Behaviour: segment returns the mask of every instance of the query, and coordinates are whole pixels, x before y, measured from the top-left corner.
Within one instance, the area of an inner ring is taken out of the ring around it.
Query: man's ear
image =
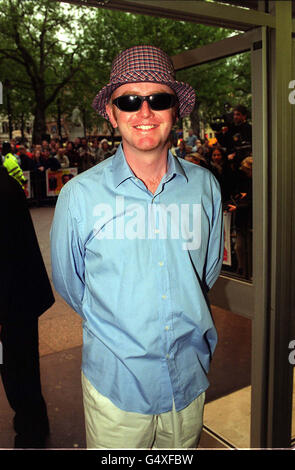
[[[117,122],[113,108],[113,106],[109,103],[107,103],[106,108],[106,112],[113,127],[113,128],[117,128],[118,126]]]
[[[175,125],[177,122],[179,118],[179,104],[178,101],[174,108],[173,124]]]

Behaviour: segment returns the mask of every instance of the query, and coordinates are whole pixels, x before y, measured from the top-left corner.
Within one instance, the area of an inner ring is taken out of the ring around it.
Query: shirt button
[[[162,267],[164,264],[163,260],[162,262],[161,260],[158,264],[160,264],[158,265]]]
[[[155,234],[159,234],[160,232],[160,230],[159,229],[155,229],[154,232]]]
[[[169,325],[165,326],[165,330],[167,331],[171,328],[168,326]]]
[[[166,359],[169,359],[170,357],[170,355],[168,353],[166,356]]]
[[[162,299],[166,299],[168,297],[166,295],[162,295]]]

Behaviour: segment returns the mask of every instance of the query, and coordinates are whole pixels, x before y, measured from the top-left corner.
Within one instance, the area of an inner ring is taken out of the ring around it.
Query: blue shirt
[[[208,387],[207,371],[218,338],[211,316],[206,294],[219,275],[223,257],[222,209],[219,185],[213,175],[207,170],[184,160],[178,161],[169,151],[167,172],[153,195],[134,174],[127,163],[121,145],[115,155],[69,181],[62,189],[57,202],[51,233],[52,273],[55,288],[72,308],[83,317],[83,341],[82,370],[94,387],[121,409],[146,414],[159,414],[171,410],[174,398],[176,410],[184,408]]]

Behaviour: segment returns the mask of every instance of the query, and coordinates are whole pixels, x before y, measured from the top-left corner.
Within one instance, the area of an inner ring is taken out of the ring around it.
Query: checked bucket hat
[[[179,104],[179,117],[183,117],[190,114],[193,109],[195,101],[195,91],[189,84],[182,82],[176,81],[173,64],[169,56],[163,51],[156,47],[147,45],[141,46],[134,46],[120,53],[113,61],[110,77],[110,82],[98,93],[93,102],[92,106],[102,116],[107,119],[106,106],[114,90],[122,85],[127,83],[144,82],[151,82],[164,84],[170,87],[174,91],[177,96]]]

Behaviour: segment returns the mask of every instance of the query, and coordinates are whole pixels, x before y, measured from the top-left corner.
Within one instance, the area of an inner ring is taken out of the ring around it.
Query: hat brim
[[[194,89],[187,83],[177,81],[173,81],[166,76],[156,72],[155,73],[147,72],[141,72],[134,74],[126,74],[116,78],[116,80],[106,85],[95,97],[92,105],[95,110],[106,119],[109,120],[106,110],[106,106],[109,101],[114,90],[127,83],[134,83],[145,82],[160,83],[166,85],[172,89],[177,96],[179,105],[179,117],[181,118],[190,114],[194,108],[196,96]]]

